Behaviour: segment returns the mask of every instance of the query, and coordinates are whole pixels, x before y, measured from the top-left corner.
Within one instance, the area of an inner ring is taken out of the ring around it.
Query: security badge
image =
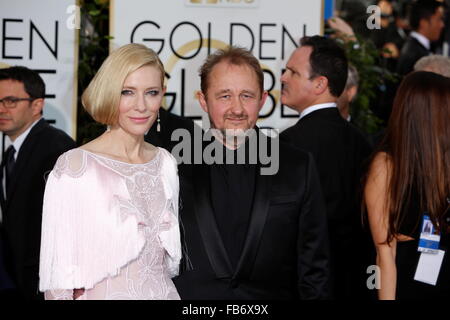
[[[422,225],[419,243],[418,251],[432,254],[436,254],[439,249],[440,235],[435,234],[435,229],[433,224],[430,218],[427,214],[423,214]]]
[[[423,215],[421,232],[419,241],[418,250],[421,253],[414,278],[414,280],[426,283],[432,285],[436,285],[437,280],[440,270],[445,252],[445,251],[439,249],[440,235],[436,234],[434,226],[429,216],[425,212]]]

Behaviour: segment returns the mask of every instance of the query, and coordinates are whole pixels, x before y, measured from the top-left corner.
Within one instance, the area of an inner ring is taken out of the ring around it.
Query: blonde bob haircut
[[[121,47],[110,54],[104,62],[82,95],[82,103],[87,112],[91,115],[94,120],[105,125],[112,125],[116,124],[118,117],[118,109],[124,82],[128,75],[140,68],[144,66],[154,66],[159,70],[161,78],[161,86],[164,87],[164,75],[165,77],[164,67],[157,55],[153,50],[141,44],[129,44]]]

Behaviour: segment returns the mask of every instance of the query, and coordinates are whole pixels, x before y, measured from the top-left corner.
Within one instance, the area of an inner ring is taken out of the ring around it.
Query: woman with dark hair
[[[401,84],[396,96],[386,135],[378,151],[374,155],[365,183],[364,197],[371,231],[377,254],[377,263],[380,273],[379,299],[412,299],[450,296],[450,261],[448,249],[450,245],[449,227],[450,167],[450,79],[431,72],[415,72],[407,76]],[[426,221],[432,221],[436,238],[440,237],[439,248],[432,253],[419,251],[419,241],[422,237],[421,226],[425,225]],[[439,268],[424,267],[423,261],[433,260]],[[424,280],[422,275],[431,279],[433,274],[438,277],[436,283],[432,280]]]

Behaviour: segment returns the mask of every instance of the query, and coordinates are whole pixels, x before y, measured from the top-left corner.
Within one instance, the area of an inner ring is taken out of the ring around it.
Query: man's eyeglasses
[[[10,109],[15,108],[18,102],[23,101],[32,101],[36,99],[30,98],[24,98],[10,97],[6,97],[2,99],[0,99],[0,103],[2,103],[4,107]]]

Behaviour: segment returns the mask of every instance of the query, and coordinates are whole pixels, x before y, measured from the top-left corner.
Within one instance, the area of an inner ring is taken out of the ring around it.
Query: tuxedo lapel
[[[270,201],[270,191],[272,180],[272,175],[260,175],[261,166],[259,163],[256,173],[255,189],[254,198],[250,220],[249,226],[242,253],[237,266],[233,279],[248,278],[254,264],[255,259],[268,213]],[[258,134],[263,134],[259,132]]]
[[[26,166],[30,159],[33,149],[35,145],[34,141],[39,133],[44,127],[48,125],[45,119],[41,118],[30,131],[20,148],[17,158],[11,183],[7,191],[7,196],[6,205],[8,206],[9,201],[7,200],[12,198],[17,187],[18,182],[26,169]]]
[[[195,212],[197,220],[197,222],[206,252],[213,270],[218,278],[230,278],[232,274],[232,267],[217,226],[211,202],[210,185],[210,173],[209,168],[210,166],[204,164],[202,165],[196,165],[194,171]]]

